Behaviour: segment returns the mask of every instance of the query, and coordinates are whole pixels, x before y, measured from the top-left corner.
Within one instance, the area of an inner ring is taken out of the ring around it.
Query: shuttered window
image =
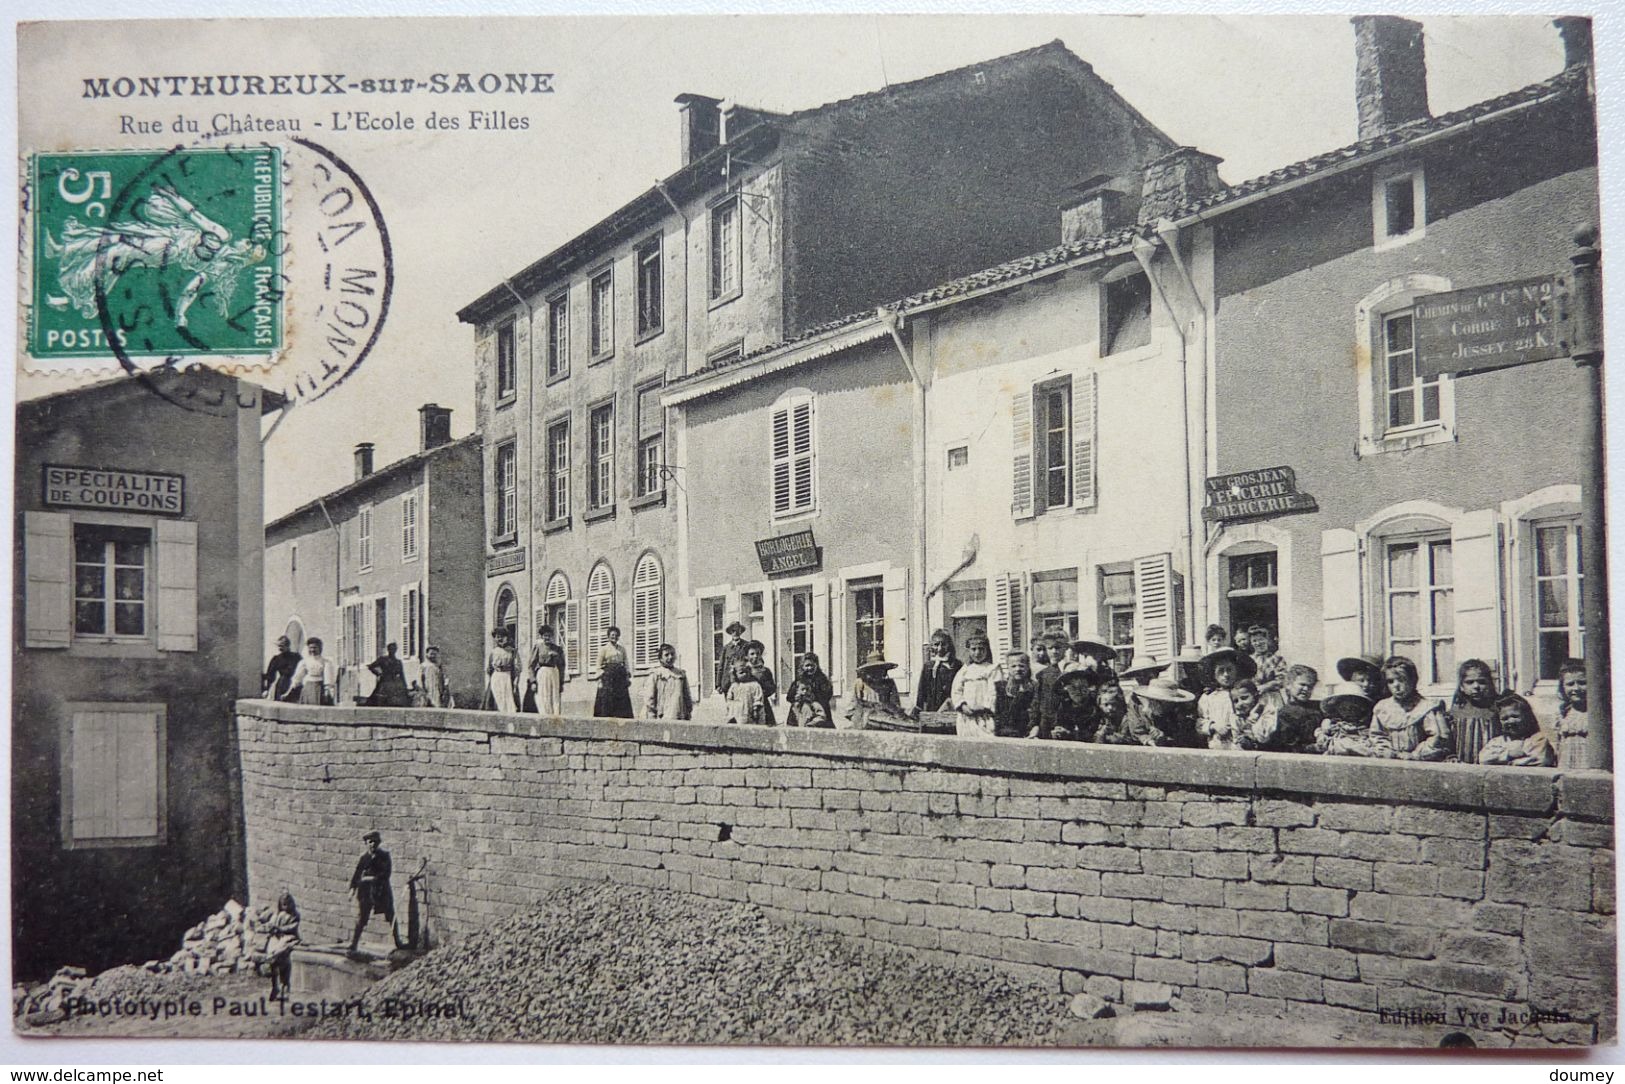
[[[614,344],[613,321],[613,269],[606,269],[592,279],[590,285],[590,354],[596,360],[613,354]]]
[[[415,560],[418,556],[418,495],[414,493],[403,496],[401,506],[401,518],[402,524],[401,547],[403,561]]]
[[[360,509],[357,519],[358,527],[358,565],[361,570],[370,570],[373,565],[372,527],[373,513],[371,506],[365,506]]]
[[[70,648],[76,641],[149,640],[161,651],[197,651],[197,523],[189,521],[157,520],[151,528],[80,522],[64,513],[28,512],[24,513],[24,645],[29,648]]]
[[[557,571],[549,578],[544,594],[542,609],[542,620],[553,629],[554,642],[566,651],[567,669],[574,671],[574,663],[570,662],[571,654],[567,644],[568,606],[570,598],[570,588],[568,579],[561,571]]]
[[[1012,650],[1019,650],[1023,644],[1023,585],[1019,575],[998,575],[994,579],[994,634],[992,646],[997,660]]]
[[[569,375],[569,327],[568,294],[564,293],[548,301],[547,375],[550,380]]]
[[[570,516],[569,490],[570,463],[569,422],[567,417],[552,424],[547,428],[546,447],[547,498],[547,520],[551,523],[563,521]]]
[[[589,507],[595,510],[611,506],[614,502],[614,407],[612,401],[593,408],[590,413],[589,439],[590,443],[589,495]]]
[[[814,404],[810,396],[802,396],[780,405],[772,414],[772,464],[773,510],[775,516],[794,515],[812,510],[815,505],[815,487]]]
[[[509,538],[517,533],[517,451],[515,442],[509,442],[498,446],[495,465],[497,488],[495,507],[495,537],[500,538]]]
[[[608,565],[602,561],[595,565],[589,577],[586,596],[587,610],[587,661],[590,675],[596,676],[598,669],[598,656],[607,639],[607,629],[614,624],[614,597],[613,576]]]
[[[1133,566],[1135,599],[1134,644],[1136,652],[1160,661],[1171,660],[1179,647],[1178,618],[1180,609],[1177,578],[1174,573],[1170,554],[1163,553],[1137,558]]]
[[[74,577],[73,584],[74,634],[78,637],[120,639],[145,637],[148,631],[150,530],[138,528],[81,524],[74,528]]]
[[[663,434],[664,412],[661,400],[661,384],[655,383],[637,389],[636,401],[638,441],[636,494],[641,497],[660,492],[664,488],[663,455],[664,439]]]
[[[639,561],[634,572],[632,593],[633,609],[633,667],[641,671],[654,666],[658,660],[659,648],[663,638],[663,577],[660,564],[654,553],[646,553]]]
[[[420,655],[424,647],[422,591],[419,585],[413,584],[401,589],[401,617],[400,649],[403,657],[411,658]]]
[[[740,266],[741,262],[741,245],[739,207],[737,197],[732,197],[712,208],[710,218],[710,299],[721,300],[737,294],[741,288]]]
[[[61,745],[62,840],[65,848],[154,845],[165,842],[165,709],[162,704],[69,704]]]
[[[1097,446],[1097,373],[1086,370],[1071,377],[1049,380],[1015,392],[1011,399],[1012,437],[1012,515],[1017,521],[1066,506],[1087,510],[1096,507],[1098,487]]]
[[[635,249],[637,324],[637,335],[641,338],[658,332],[663,326],[663,314],[662,239],[657,235]]]
[[[515,328],[513,322],[509,321],[498,328],[496,341],[497,349],[496,374],[498,399],[503,400],[513,397],[516,393],[516,371]]]

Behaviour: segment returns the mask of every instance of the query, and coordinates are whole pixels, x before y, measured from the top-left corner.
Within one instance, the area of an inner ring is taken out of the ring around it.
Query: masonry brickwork
[[[338,709],[244,701],[238,704],[251,899],[258,904],[287,886],[299,900],[308,940],[340,940],[353,919],[346,881],[364,829],[380,829],[401,881],[427,857],[432,931],[446,941],[522,908],[537,892],[572,883],[613,881],[758,904],[774,916],[905,949],[935,963],[992,965],[1063,991],[1088,991],[1121,1006],[1259,1015],[1390,1028],[1395,1045],[1431,1045],[1455,1029],[1495,1046],[1612,1042],[1616,1027],[1612,776],[1596,773],[1025,742],[991,743],[890,734],[500,716],[470,712]]]

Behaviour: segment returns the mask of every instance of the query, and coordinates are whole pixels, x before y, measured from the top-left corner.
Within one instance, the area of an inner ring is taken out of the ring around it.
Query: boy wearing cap
[[[726,694],[734,678],[737,663],[746,659],[748,643],[742,639],[746,627],[740,622],[736,620],[727,625],[725,631],[730,638],[723,646],[721,653],[718,689],[720,693]]]
[[[392,890],[389,883],[392,870],[390,854],[380,848],[381,836],[377,831],[369,831],[362,836],[366,849],[359,859],[350,882],[350,891],[357,899],[358,915],[349,949],[350,953],[355,953],[362,933],[373,912],[380,913],[393,930],[394,919]]]

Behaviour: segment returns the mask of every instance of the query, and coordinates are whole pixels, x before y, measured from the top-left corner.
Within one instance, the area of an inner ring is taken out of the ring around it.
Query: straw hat
[[[1146,685],[1134,687],[1131,691],[1140,698],[1169,703],[1186,703],[1195,700],[1194,695],[1180,686],[1173,680],[1164,676],[1158,676]]]
[[[1339,675],[1344,681],[1352,681],[1355,673],[1364,670],[1368,670],[1375,674],[1380,682],[1382,678],[1382,664],[1384,660],[1379,656],[1367,652],[1360,655],[1341,658],[1336,662],[1336,668]]]
[[[1209,653],[1202,657],[1201,663],[1210,674],[1220,662],[1230,662],[1236,665],[1238,672],[1238,680],[1252,679],[1258,672],[1258,665],[1250,656],[1231,647],[1225,647]]]
[[[1350,701],[1357,701],[1368,709],[1373,705],[1373,701],[1356,685],[1346,680],[1333,686],[1329,695],[1320,702],[1323,714],[1330,716],[1336,715],[1343,704]]]
[[[1092,657],[1105,664],[1109,664],[1116,659],[1116,652],[1113,648],[1101,641],[1090,639],[1080,639],[1072,642],[1071,646],[1075,655]]]
[[[877,650],[869,654],[863,663],[857,669],[858,676],[866,676],[872,673],[883,676],[899,664],[886,661],[882,653]]]
[[[1087,685],[1090,689],[1098,687],[1104,681],[1104,676],[1100,671],[1083,668],[1077,668],[1063,672],[1056,682],[1057,689],[1065,689],[1068,685],[1079,684]]]
[[[1131,660],[1128,666],[1119,672],[1122,677],[1138,680],[1143,677],[1151,677],[1162,673],[1168,666],[1167,662],[1136,654]]]

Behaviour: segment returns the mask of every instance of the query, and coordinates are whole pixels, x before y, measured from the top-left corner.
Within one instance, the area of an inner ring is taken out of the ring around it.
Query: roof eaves
[[[353,481],[303,504],[263,526],[266,533],[279,529],[319,509],[325,504],[352,497],[401,474],[410,468],[427,463],[442,453],[461,446],[480,443],[482,439],[480,433],[472,433],[462,437],[410,455],[375,470],[364,477]]]

